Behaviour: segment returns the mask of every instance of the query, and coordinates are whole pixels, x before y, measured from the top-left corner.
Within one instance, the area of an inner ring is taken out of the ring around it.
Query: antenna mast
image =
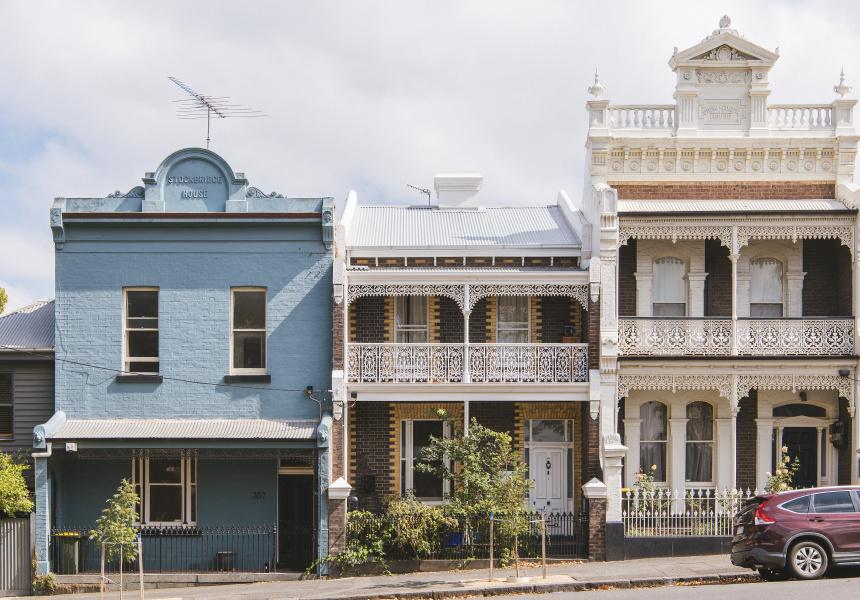
[[[237,117],[266,117],[259,111],[242,107],[238,104],[232,104],[229,97],[218,97],[206,96],[198,93],[174,77],[169,77],[169,79],[189,94],[193,98],[173,101],[178,103],[177,116],[181,119],[196,119],[207,118],[207,129],[206,148],[209,149],[210,137],[210,121],[213,114],[218,118]]]
[[[429,189],[425,188],[421,188],[407,183],[407,187],[414,189],[418,191],[423,194],[426,194],[428,198],[428,206],[431,206],[431,193]]]

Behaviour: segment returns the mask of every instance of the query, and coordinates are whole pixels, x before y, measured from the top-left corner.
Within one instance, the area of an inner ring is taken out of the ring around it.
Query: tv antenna
[[[414,189],[418,191],[423,194],[427,195],[428,199],[428,206],[432,205],[431,204],[431,193],[429,189],[425,188],[421,188],[407,183],[407,187]]]
[[[219,118],[236,117],[263,117],[267,116],[256,110],[231,103],[229,97],[218,97],[206,96],[198,93],[174,77],[169,77],[169,79],[188,93],[193,98],[173,101],[178,103],[177,116],[181,119],[198,119],[207,118],[207,129],[206,148],[209,149],[210,137],[210,122],[213,115]]]

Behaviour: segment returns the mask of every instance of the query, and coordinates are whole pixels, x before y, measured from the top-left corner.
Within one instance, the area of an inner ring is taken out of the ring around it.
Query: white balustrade
[[[621,318],[619,326],[619,354],[631,356],[708,356],[733,354],[733,344],[736,354],[750,356],[786,356],[790,355],[833,356],[853,355],[854,351],[854,320],[849,318],[755,319],[739,319],[734,332],[731,320],[726,318]]]
[[[701,318],[678,318],[674,319],[658,318],[620,318],[619,351],[620,355],[652,355],[669,356],[692,355],[727,355],[731,353],[732,337],[732,323],[730,319]]]
[[[675,105],[658,105],[656,106],[609,106],[609,128],[624,129],[675,129]]]
[[[347,381],[352,382],[437,383],[485,382],[533,382],[556,383],[588,381],[588,344],[580,344],[354,344],[347,344]],[[469,377],[465,378],[464,348],[468,348],[469,364]]]
[[[648,489],[637,488],[625,491],[622,508],[622,517],[626,537],[648,537],[733,536],[733,518],[747,500],[757,495],[758,491],[748,490],[717,490],[713,489],[669,490],[664,488]]]
[[[739,319],[737,327],[737,340],[738,354],[759,356],[772,355],[812,355],[835,356],[854,354],[854,319],[828,319],[824,318],[808,319]]]
[[[767,108],[769,126],[778,129],[832,129],[834,125],[832,118],[832,107],[828,105],[772,105]]]

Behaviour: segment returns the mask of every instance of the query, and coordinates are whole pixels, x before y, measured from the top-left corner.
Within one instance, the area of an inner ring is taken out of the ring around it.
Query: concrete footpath
[[[727,555],[697,557],[660,558],[614,562],[586,562],[547,566],[547,579],[542,579],[539,564],[520,571],[529,577],[528,583],[506,583],[505,578],[515,572],[510,568],[494,570],[494,582],[488,581],[488,570],[473,570],[319,580],[277,581],[197,587],[145,590],[145,598],[153,600],[240,598],[250,600],[313,599],[342,600],[439,599],[585,590],[608,588],[648,587],[695,583],[715,583],[733,581],[740,577],[758,580],[751,570],[735,568]],[[64,596],[71,600],[95,600],[99,598],[98,592]],[[137,600],[140,596],[139,590],[131,589],[123,593],[126,600]],[[105,599],[118,600],[119,592],[105,593]]]

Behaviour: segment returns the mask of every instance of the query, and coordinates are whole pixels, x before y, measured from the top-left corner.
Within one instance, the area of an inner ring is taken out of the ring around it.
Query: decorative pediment
[[[689,48],[675,53],[670,61],[670,66],[674,69],[682,65],[688,65],[694,62],[706,63],[723,62],[763,62],[772,65],[779,57],[779,53],[770,51],[747,40],[735,30],[730,28],[731,20],[725,15],[720,22],[720,28],[697,44]]]

